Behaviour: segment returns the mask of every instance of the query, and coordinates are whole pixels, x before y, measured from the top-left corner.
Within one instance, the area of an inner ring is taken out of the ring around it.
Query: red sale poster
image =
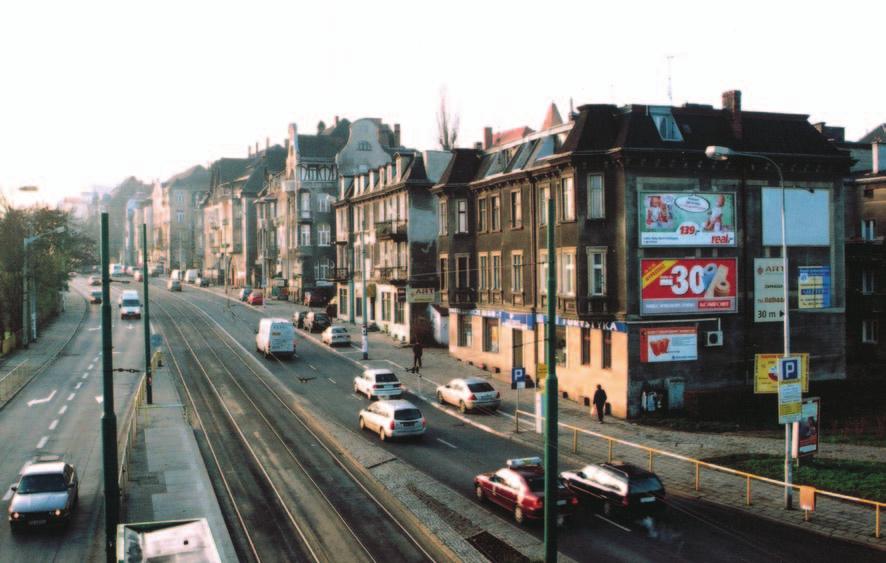
[[[671,258],[666,259],[641,259],[641,311],[643,315],[734,312],[736,308],[737,286],[737,258]]]

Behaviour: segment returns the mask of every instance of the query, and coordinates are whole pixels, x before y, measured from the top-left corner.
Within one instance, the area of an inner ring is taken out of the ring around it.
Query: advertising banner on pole
[[[755,354],[755,367],[754,390],[755,394],[774,394],[778,392],[778,363],[783,355],[776,353],[774,354]],[[800,382],[803,392],[808,392],[808,381],[809,359],[808,353],[798,353],[792,355],[800,358]]]
[[[793,458],[815,455],[818,449],[820,430],[820,398],[814,397],[812,398],[804,398],[802,402],[801,413],[801,417],[799,423],[794,426],[794,438],[792,442],[793,452]]]
[[[782,322],[784,315],[784,299],[783,260],[779,258],[755,258],[754,263],[754,322]]]
[[[698,193],[686,192],[664,193],[643,192],[638,194],[638,220],[641,247],[690,247],[707,246],[722,247],[735,246],[735,193]]]
[[[644,328],[640,330],[641,342],[641,362],[650,363],[697,360],[698,354],[698,348],[697,327],[663,327],[661,328]]]
[[[412,303],[434,303],[436,300],[436,290],[433,288],[417,288],[409,287],[407,290],[407,302]]]
[[[780,382],[778,385],[778,410],[779,424],[788,424],[800,421],[802,404],[802,395],[801,384],[798,382]]]
[[[831,275],[829,266],[823,266],[803,267],[799,267],[798,288],[798,307],[801,309],[812,309],[827,308],[831,307]]]
[[[673,259],[641,259],[641,315],[662,314],[705,314],[721,312],[732,312],[736,311],[737,281],[737,258],[677,258]]]

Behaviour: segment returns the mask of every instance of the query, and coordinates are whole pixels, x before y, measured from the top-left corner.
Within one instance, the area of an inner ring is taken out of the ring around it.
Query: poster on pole
[[[676,314],[704,314],[736,311],[737,289],[737,258],[678,258],[674,259],[641,259],[641,315]]]
[[[784,317],[784,297],[783,260],[779,258],[755,258],[754,263],[754,322],[782,322]]]
[[[782,354],[778,353],[771,354],[755,354],[755,367],[754,390],[755,394],[774,394],[778,392],[778,363],[780,358],[782,358]],[[808,385],[809,357],[808,353],[795,353],[791,355],[800,357],[800,381],[803,392],[808,392]]]
[[[798,287],[798,308],[803,309],[818,309],[831,307],[831,274],[829,266],[815,266],[807,267],[799,266]]]
[[[640,356],[641,362],[650,363],[697,360],[698,354],[697,327],[663,327],[661,328],[644,328],[640,330],[641,343]]]
[[[638,220],[641,247],[697,247],[701,246],[724,247],[735,246],[735,194],[728,192],[705,193],[689,192],[662,193],[658,192],[643,192],[638,194]]]
[[[789,424],[800,421],[802,405],[802,393],[801,384],[797,381],[792,381],[788,382],[778,382],[778,416],[779,424]]]
[[[818,450],[820,431],[820,398],[816,397],[803,399],[801,410],[801,417],[798,423],[794,426],[793,433],[793,458],[810,456],[816,454]]]

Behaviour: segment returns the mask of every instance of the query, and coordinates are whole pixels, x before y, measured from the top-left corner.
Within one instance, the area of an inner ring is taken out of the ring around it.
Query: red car
[[[507,460],[507,466],[496,471],[484,473],[475,477],[474,481],[476,497],[482,502],[488,500],[500,505],[513,513],[515,521],[520,525],[527,520],[536,520],[544,518],[544,471],[541,458],[532,457]],[[566,518],[574,513],[579,499],[558,478],[558,524],[563,524]]]
[[[248,304],[253,305],[263,305],[263,296],[262,292],[258,291],[254,291],[249,294],[246,300]]]

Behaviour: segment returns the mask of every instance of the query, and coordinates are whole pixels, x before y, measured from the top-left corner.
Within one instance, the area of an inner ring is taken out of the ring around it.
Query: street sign
[[[800,358],[795,356],[789,357],[780,357],[778,365],[778,376],[779,382],[799,382],[801,371]]]
[[[800,421],[802,413],[802,389],[799,380],[792,382],[780,382],[778,386],[778,408],[779,424],[788,424]]]
[[[777,394],[779,365],[782,355],[777,353],[770,353],[768,354],[755,354],[755,363],[754,393],[761,394]],[[793,356],[800,358],[800,378],[804,393],[809,391],[809,353],[797,353]]]
[[[779,258],[754,258],[754,322],[783,322],[784,310],[783,259]]]
[[[526,384],[525,377],[525,368],[521,367],[513,367],[511,374],[512,378],[511,385],[512,389],[525,389]]]

